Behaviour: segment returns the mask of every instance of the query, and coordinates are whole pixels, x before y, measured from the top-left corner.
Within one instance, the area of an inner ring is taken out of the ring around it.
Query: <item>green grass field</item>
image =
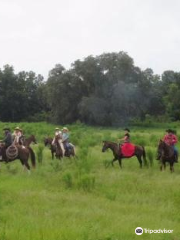
[[[112,154],[110,150],[102,154],[102,140],[109,140],[115,141],[123,135],[122,129],[100,128],[93,128],[78,124],[69,127],[71,134],[71,140],[76,146],[78,158],[76,159],[51,160],[50,150],[43,145],[43,138],[49,135],[53,136],[54,129],[56,126],[44,123],[19,123],[18,126],[23,127],[26,137],[33,133],[38,140],[38,144],[33,146],[36,153],[37,161],[37,166],[35,170],[32,170],[30,175],[24,171],[18,159],[10,164],[1,163],[0,178],[0,240],[120,240],[145,239],[180,240],[180,167],[180,163],[175,164],[175,172],[171,174],[168,165],[166,171],[160,172],[158,163],[155,159],[158,140],[164,135],[166,127],[161,125],[153,128],[132,128],[131,134],[133,143],[146,146],[147,158],[152,161],[152,166],[139,168],[139,164],[136,158],[126,159],[122,160],[123,170],[120,169],[117,162],[114,167],[111,166]],[[140,227],[150,229],[162,229],[173,230],[173,234],[167,233],[143,233],[140,237],[135,234],[136,227]],[[12,123],[6,124],[0,122],[0,129],[8,125],[13,129],[17,124]],[[179,133],[180,127],[178,124],[174,126]]]

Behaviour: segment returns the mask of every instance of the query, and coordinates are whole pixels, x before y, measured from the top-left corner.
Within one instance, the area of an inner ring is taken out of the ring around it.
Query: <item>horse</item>
[[[176,155],[174,151],[173,147],[167,144],[162,140],[160,140],[158,144],[157,153],[158,151],[158,159],[159,159],[161,164],[160,169],[162,171],[164,167],[164,171],[166,167],[166,162],[169,162],[170,166],[170,169],[171,173],[174,172],[174,164],[176,161]]]
[[[36,164],[36,160],[34,151],[30,147],[26,147],[19,145],[15,145],[15,146],[17,149],[17,155],[12,158],[13,159],[8,159],[6,152],[6,148],[5,146],[1,146],[1,150],[2,158],[0,161],[8,163],[13,161],[17,159],[19,159],[22,165],[26,167],[28,170],[29,172],[30,170],[30,166],[28,162],[29,156],[31,157],[31,163],[33,168],[35,168]]]
[[[52,158],[53,159],[54,159],[54,155],[56,152],[56,148],[55,144],[52,144],[53,138],[49,137],[46,137],[44,140],[44,145],[47,146],[49,145],[50,147]]]
[[[76,157],[74,147],[73,145],[69,143],[69,147],[65,147],[65,143],[64,146],[65,149],[64,156],[70,158],[72,155],[72,157]],[[56,149],[56,157],[60,158],[63,157],[63,153],[62,149],[61,144],[63,144],[62,142],[60,145],[59,141],[59,137],[55,137],[55,145],[57,146]]]
[[[34,135],[31,135],[29,138],[25,138],[23,144],[24,146],[29,147],[31,143],[37,144],[37,143],[36,139]]]
[[[57,136],[55,139],[54,144],[52,144],[53,139],[50,137],[48,137],[44,139],[44,142],[45,146],[50,146],[51,153],[52,155],[52,159],[54,159],[54,153],[56,157],[56,158],[61,159],[63,156],[63,152],[58,140],[60,139]],[[64,157],[65,155],[65,157],[69,157],[70,158],[71,156],[76,157],[74,147],[72,146],[71,148],[67,149],[65,149]]]
[[[118,160],[120,168],[122,168],[122,158],[130,158],[134,156],[136,156],[139,162],[140,166],[141,169],[142,167],[142,158],[143,156],[144,165],[147,165],[146,156],[145,150],[143,146],[139,146],[135,145],[135,150],[133,155],[129,157],[127,157],[123,156],[121,152],[121,147],[120,149],[119,144],[109,141],[103,141],[102,153],[103,152],[105,152],[108,148],[112,150],[114,157],[112,161],[112,165],[114,165],[114,161]]]

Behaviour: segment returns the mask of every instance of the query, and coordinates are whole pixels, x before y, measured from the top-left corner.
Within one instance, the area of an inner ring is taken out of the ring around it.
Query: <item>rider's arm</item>
[[[64,134],[62,137],[62,142],[66,141],[69,137],[69,134]]]
[[[176,135],[173,135],[173,139],[172,140],[173,144],[176,144],[178,141],[178,139]]]
[[[166,134],[163,139],[164,142],[166,142],[167,138]]]

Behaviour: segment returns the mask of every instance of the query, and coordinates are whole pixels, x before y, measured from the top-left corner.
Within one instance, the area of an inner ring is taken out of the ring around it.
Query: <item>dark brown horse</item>
[[[52,157],[52,159],[54,159],[54,155],[56,152],[56,148],[55,144],[52,144],[53,138],[49,137],[46,137],[44,140],[44,145],[46,146],[50,146],[51,153]]]
[[[174,164],[176,161],[176,155],[172,146],[167,145],[163,140],[160,140],[158,144],[158,159],[159,159],[161,164],[160,168],[161,172],[164,167],[164,171],[166,167],[166,162],[169,162],[170,166],[170,171],[173,172],[174,172]]]
[[[119,144],[109,141],[103,141],[103,145],[102,152],[105,152],[108,148],[112,150],[114,157],[112,161],[112,166],[115,160],[116,161],[118,160],[120,167],[121,169],[122,167],[122,158],[131,158],[129,157],[124,157],[121,152],[121,150],[119,146]],[[144,165],[147,165],[146,156],[145,150],[143,146],[135,146],[135,151],[133,155],[133,156],[130,157],[136,156],[139,162],[140,166],[141,169],[142,167],[142,158],[143,156]]]
[[[30,167],[28,161],[30,155],[31,159],[32,166],[34,169],[36,165],[36,161],[34,151],[29,147],[25,147],[20,145],[16,145],[17,151],[18,151],[18,155],[12,159],[8,159],[7,155],[6,154],[6,150],[5,146],[1,146],[1,150],[2,158],[0,161],[3,161],[7,163],[11,162],[17,159],[19,159],[22,165],[26,167],[29,171],[30,169]]]

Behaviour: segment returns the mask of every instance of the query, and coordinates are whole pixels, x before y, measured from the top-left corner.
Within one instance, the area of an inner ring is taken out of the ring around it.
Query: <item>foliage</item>
[[[58,124],[69,124],[78,121],[89,125],[108,126],[121,126],[126,125],[137,119],[144,122],[148,115],[157,120],[162,117],[175,121],[180,120],[180,72],[166,71],[161,76],[153,73],[153,70],[149,68],[142,70],[138,67],[134,65],[134,60],[125,52],[120,52],[104,53],[97,56],[89,56],[82,60],[77,60],[72,64],[70,69],[66,69],[60,64],[56,64],[54,68],[50,70],[47,81],[44,81],[43,77],[31,71],[29,72],[23,71],[16,74],[12,66],[6,65],[0,71],[0,121],[29,121],[33,122],[38,121],[47,121]]]

